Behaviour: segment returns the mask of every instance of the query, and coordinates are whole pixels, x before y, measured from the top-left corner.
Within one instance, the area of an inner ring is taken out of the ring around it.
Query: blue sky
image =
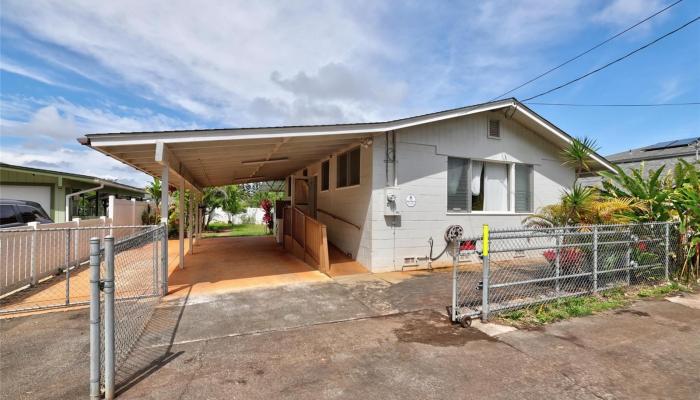
[[[672,0],[579,0],[387,2],[363,1],[332,2],[312,1],[277,2],[219,1],[22,1],[6,0],[0,18],[1,36],[0,85],[0,158],[4,162],[93,174],[140,186],[149,178],[96,152],[78,145],[74,139],[86,133],[102,132],[352,122],[392,119],[487,101],[665,7]],[[543,102],[588,103],[700,102],[700,23],[696,23],[665,40],[589,78],[538,99]],[[574,108],[531,105],[533,109],[572,135],[596,138],[604,155],[664,140],[700,135],[700,107],[618,108]],[[529,97],[598,67],[700,15],[700,0],[687,0],[575,62],[514,93],[517,98]]]

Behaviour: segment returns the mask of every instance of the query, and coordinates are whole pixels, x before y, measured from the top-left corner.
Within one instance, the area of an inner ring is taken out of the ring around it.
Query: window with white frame
[[[512,211],[511,202],[511,195],[514,204],[515,212],[532,212],[532,167],[528,165],[490,162],[452,157],[448,157],[447,196],[447,210],[453,212],[507,212]],[[514,189],[511,194],[510,180],[514,180]]]
[[[337,166],[336,170],[337,176],[336,187],[340,188],[349,186],[360,185],[360,148],[358,147],[341,154],[336,158]]]

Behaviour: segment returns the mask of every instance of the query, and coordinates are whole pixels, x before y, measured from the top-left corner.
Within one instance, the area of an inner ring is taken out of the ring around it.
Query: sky
[[[370,1],[295,1],[291,2],[218,0],[83,1],[3,0],[0,15],[0,161],[8,163],[94,175],[141,187],[151,178],[78,143],[75,139],[88,133],[380,121],[486,102],[658,11],[676,0],[616,0]],[[537,99],[541,102],[572,103],[671,103],[700,101],[700,21],[617,64],[576,83]],[[644,108],[580,108],[531,105],[532,109],[572,135],[594,137],[605,155],[670,139],[700,136],[700,106]],[[700,15],[700,0],[686,0],[572,63],[511,94],[522,100],[582,75],[653,40]]]

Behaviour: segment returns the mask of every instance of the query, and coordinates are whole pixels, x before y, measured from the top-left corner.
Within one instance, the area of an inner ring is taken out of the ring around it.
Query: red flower
[[[642,251],[643,252],[647,251],[648,247],[646,243],[642,242],[640,243],[638,243],[637,246],[638,250]]]

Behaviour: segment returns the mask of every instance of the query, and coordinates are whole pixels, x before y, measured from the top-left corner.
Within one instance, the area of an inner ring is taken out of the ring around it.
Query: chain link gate
[[[166,294],[168,289],[167,276],[167,233],[164,225],[159,225],[117,243],[112,236],[105,237],[103,243],[98,237],[90,238],[90,398],[97,399],[104,395],[104,399],[114,399],[115,387],[118,383],[120,369],[124,364],[136,345],[162,296]]]
[[[490,313],[515,309],[569,297],[591,294],[614,288],[668,281],[677,259],[679,240],[678,222],[651,222],[649,223],[610,225],[588,225],[548,228],[524,228],[490,231],[485,224],[483,234],[478,238],[456,242],[453,258],[453,298],[450,314],[452,320],[468,327],[472,318],[480,316],[486,322]],[[481,244],[479,252],[476,245],[472,248],[481,258],[481,264],[460,263],[462,243],[470,241]]]

